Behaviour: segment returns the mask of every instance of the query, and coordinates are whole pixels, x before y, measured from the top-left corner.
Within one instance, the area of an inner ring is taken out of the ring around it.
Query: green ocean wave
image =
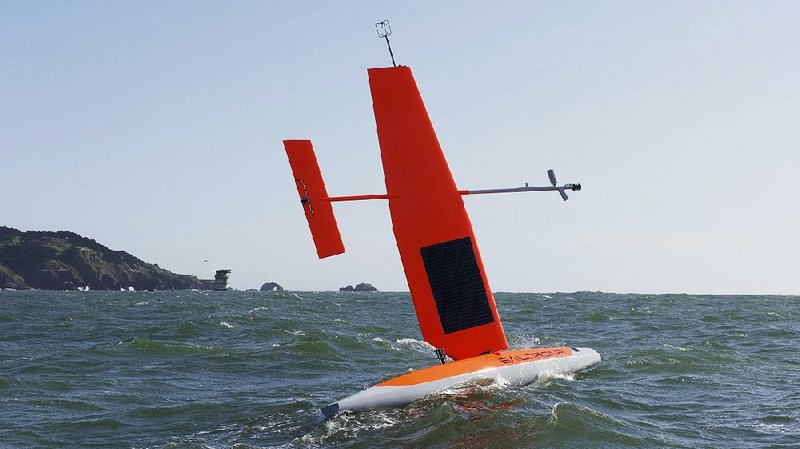
[[[290,448],[503,447],[621,448],[626,447],[790,447],[800,440],[800,393],[800,359],[794,347],[800,334],[800,298],[767,296],[619,295],[596,292],[495,294],[510,345],[515,348],[564,345],[594,347],[604,360],[592,369],[569,378],[546,377],[524,387],[478,382],[424,398],[400,409],[341,414],[326,421],[318,408],[398,374],[437,363],[432,348],[424,342],[407,292],[363,295],[317,292],[285,296],[247,292],[0,292],[3,310],[0,330],[0,447],[148,447]]]

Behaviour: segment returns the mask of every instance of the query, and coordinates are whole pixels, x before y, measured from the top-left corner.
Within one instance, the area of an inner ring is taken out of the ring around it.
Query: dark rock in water
[[[152,264],[147,263],[124,251],[114,251],[90,239],[71,232],[28,231],[24,232],[0,225],[0,288],[34,288],[48,290],[66,290],[87,287],[93,290],[118,290],[132,287],[137,290],[206,289],[196,276],[176,274]]]
[[[376,292],[379,290],[370,284],[366,283],[359,283],[354,287],[350,285],[340,288],[339,291],[348,292]]]
[[[372,292],[376,292],[379,290],[370,284],[366,283],[360,283],[355,286],[354,291]]]
[[[260,291],[275,291],[280,292],[284,291],[284,288],[277,283],[273,282],[269,282],[265,283],[261,286]]]

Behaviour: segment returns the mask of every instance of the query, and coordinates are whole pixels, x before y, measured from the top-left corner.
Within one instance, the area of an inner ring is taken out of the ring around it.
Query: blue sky
[[[3,1],[0,6],[0,223],[25,230],[72,230],[176,272],[210,276],[217,267],[233,269],[232,286],[247,289],[274,280],[291,289],[332,289],[366,280],[383,290],[406,290],[386,204],[378,201],[334,206],[348,253],[317,261],[280,141],[286,138],[312,138],[331,194],[382,193],[384,187],[365,68],[390,64],[385,45],[374,33],[374,22],[389,18],[393,29],[392,43],[398,62],[412,67],[459,187],[486,188],[547,183],[546,170],[553,167],[562,182],[580,181],[585,187],[564,204],[554,193],[465,198],[494,291],[576,291],[799,294],[800,164],[800,26],[798,2],[395,2]]]

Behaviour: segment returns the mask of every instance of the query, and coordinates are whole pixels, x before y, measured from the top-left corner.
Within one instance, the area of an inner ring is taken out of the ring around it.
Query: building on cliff
[[[201,279],[198,281],[205,285],[207,290],[222,291],[226,291],[228,288],[228,281],[231,270],[228,269],[216,270],[214,279]]]

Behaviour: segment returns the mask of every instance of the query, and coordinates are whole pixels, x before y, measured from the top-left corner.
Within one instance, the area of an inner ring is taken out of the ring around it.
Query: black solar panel
[[[471,238],[466,237],[421,248],[420,251],[443,329],[446,334],[490,323],[494,321],[485,288],[474,253]]]

